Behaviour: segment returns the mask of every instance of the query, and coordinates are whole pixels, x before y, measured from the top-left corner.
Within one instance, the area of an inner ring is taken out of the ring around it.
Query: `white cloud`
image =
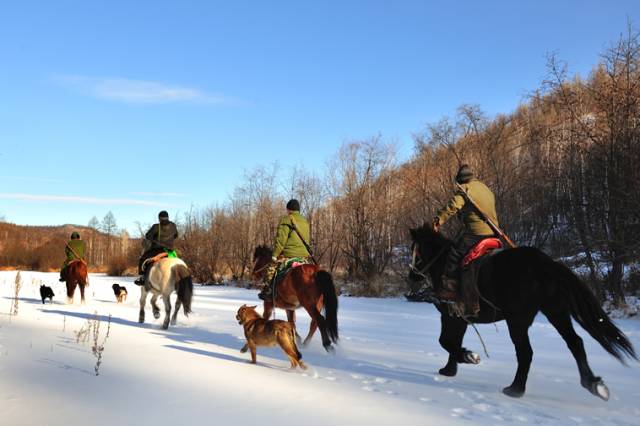
[[[97,78],[78,75],[63,75],[54,77],[55,81],[62,85],[85,95],[101,99],[119,102],[142,104],[192,103],[225,104],[223,105],[238,104],[237,100],[223,96],[207,93],[201,90],[194,88],[170,85],[163,83],[151,81],[116,78]]]
[[[92,197],[76,196],[54,195],[47,195],[20,193],[0,193],[0,199],[8,199],[28,201],[39,202],[54,202],[67,203],[84,204],[107,205],[151,206],[160,207],[175,207],[175,206],[154,201],[120,198],[106,198]]]

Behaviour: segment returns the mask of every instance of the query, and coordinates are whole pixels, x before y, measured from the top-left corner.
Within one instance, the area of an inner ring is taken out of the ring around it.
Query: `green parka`
[[[283,256],[287,258],[298,257],[308,257],[310,255],[298,235],[294,230],[292,224],[292,220],[301,235],[308,244],[310,244],[310,228],[308,222],[298,211],[282,217],[277,228],[275,242],[272,256],[275,257]]]
[[[72,239],[67,243],[65,247],[65,251],[66,259],[64,264],[66,265],[70,262],[77,259],[77,260],[84,259],[85,255],[85,244],[83,240],[77,239]]]
[[[444,208],[438,212],[437,218],[441,226],[451,217],[457,213],[461,212],[464,225],[467,233],[479,236],[485,236],[494,234],[491,228],[482,219],[476,210],[467,200],[460,189],[457,189],[453,197]],[[492,191],[483,183],[477,179],[473,179],[467,183],[461,185],[470,196],[488,216],[491,221],[499,227],[495,204],[495,197]]]

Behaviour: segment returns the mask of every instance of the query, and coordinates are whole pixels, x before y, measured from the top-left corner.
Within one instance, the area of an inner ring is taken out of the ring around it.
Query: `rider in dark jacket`
[[[146,271],[149,268],[143,267],[146,260],[154,257],[166,251],[167,252],[174,250],[174,243],[178,236],[178,232],[175,223],[169,221],[169,214],[165,211],[159,212],[159,223],[154,224],[145,235],[145,240],[146,248],[139,260],[138,271],[141,277],[135,281],[135,284],[140,285],[144,284]]]
[[[471,204],[467,202],[463,190],[470,196],[487,215],[494,224],[498,225],[494,194],[485,184],[475,178],[473,173],[468,165],[462,165],[456,176],[456,181],[463,189],[458,189],[447,205],[439,211],[433,222],[433,228],[436,232],[451,217],[457,214],[461,214],[464,227],[463,233],[455,242],[448,255],[442,280],[442,287],[438,295],[439,300],[455,301],[458,295],[460,263],[463,258],[473,246],[483,239],[495,236],[494,232]]]

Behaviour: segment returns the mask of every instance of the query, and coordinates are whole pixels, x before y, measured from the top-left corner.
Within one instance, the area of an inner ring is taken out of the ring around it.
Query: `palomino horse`
[[[295,310],[302,307],[308,312],[311,318],[310,330],[304,341],[304,345],[308,344],[317,328],[320,329],[323,347],[328,351],[333,349],[332,343],[336,343],[338,339],[338,324],[337,320],[338,300],[332,277],[327,271],[322,270],[316,265],[307,264],[293,268],[279,284],[274,292],[275,299],[264,301],[264,307],[263,318],[268,319],[273,311],[274,307],[286,309],[288,321],[295,325]],[[260,246],[254,250],[254,262],[253,275],[254,279],[263,279],[271,259],[272,250],[268,247]],[[324,309],[324,316],[320,313]]]
[[[479,317],[466,319],[450,316],[446,304],[435,302],[441,314],[441,331],[439,342],[449,354],[448,363],[438,372],[446,376],[456,376],[458,363],[479,364],[479,356],[461,346],[468,322],[489,323],[506,320],[508,331],[515,348],[518,367],[512,384],[502,390],[507,396],[520,397],[524,394],[533,354],[528,335],[528,330],[538,312],[542,312],[563,338],[577,363],[581,385],[595,395],[605,400],[609,399],[609,391],[601,378],[594,375],[588,363],[582,340],[576,333],[572,324],[572,318],[579,324],[608,352],[622,362],[625,355],[633,359],[637,359],[633,346],[626,337],[611,321],[587,286],[569,269],[534,247],[521,247],[503,251],[487,259],[480,268],[478,276],[478,289],[481,295]],[[413,241],[413,260],[409,279],[416,281],[429,277],[436,287],[440,286],[448,250],[452,242],[428,226],[410,230]]]
[[[76,286],[79,286],[81,297],[81,303],[85,304],[85,287],[88,286],[88,280],[87,265],[84,260],[74,260],[67,265],[65,273],[65,278],[67,290],[67,303],[72,304],[73,302]]]
[[[139,323],[144,323],[145,317],[145,306],[148,292],[152,293],[151,303],[153,311],[154,318],[158,319],[160,316],[160,310],[156,303],[158,297],[162,296],[165,308],[165,316],[162,328],[168,330],[171,311],[171,305],[170,296],[175,290],[177,294],[175,310],[170,323],[175,326],[180,307],[183,305],[185,317],[191,312],[191,305],[193,293],[193,284],[191,275],[187,266],[181,259],[165,257],[156,262],[149,271],[147,280],[141,288]]]

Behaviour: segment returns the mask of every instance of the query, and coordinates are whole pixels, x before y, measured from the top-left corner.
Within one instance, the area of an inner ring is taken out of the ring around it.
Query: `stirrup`
[[[142,276],[135,280],[134,283],[134,284],[139,286],[143,286],[145,282],[145,275],[142,275]]]

